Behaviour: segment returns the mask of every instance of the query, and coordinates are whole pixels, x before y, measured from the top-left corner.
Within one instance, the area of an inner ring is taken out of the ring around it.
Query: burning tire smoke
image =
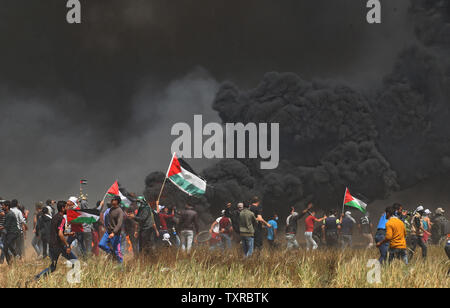
[[[447,1],[427,1],[413,0],[410,11],[413,17],[417,43],[406,47],[399,55],[391,73],[384,77],[382,86],[377,89],[360,90],[339,81],[314,79],[306,80],[293,73],[267,73],[255,89],[243,90],[229,82],[222,84],[212,105],[224,122],[255,122],[280,122],[280,164],[277,169],[268,171],[259,170],[257,160],[223,160],[202,172],[210,187],[206,199],[202,201],[202,208],[209,208],[216,212],[227,202],[247,201],[254,194],[262,197],[267,215],[274,211],[284,212],[289,205],[301,205],[312,199],[321,208],[337,208],[341,204],[344,187],[349,187],[367,201],[386,197],[391,192],[409,187],[427,178],[447,176],[450,165],[450,125],[449,119],[450,85],[450,9]],[[147,192],[154,184],[155,174],[147,177]]]

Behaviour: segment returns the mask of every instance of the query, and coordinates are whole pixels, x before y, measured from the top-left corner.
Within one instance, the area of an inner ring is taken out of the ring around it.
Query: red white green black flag
[[[107,192],[107,195],[111,196],[119,196],[121,199],[121,203],[124,207],[128,208],[132,202],[127,196],[128,194],[124,188],[120,187],[120,186],[117,180],[116,180]]]
[[[181,159],[179,160],[174,152],[166,177],[175,185],[180,189],[191,196],[197,196],[205,194],[206,190],[206,181],[199,177],[188,164]]]
[[[360,200],[356,198],[351,195],[347,187],[346,190],[344,200],[344,205],[347,206],[353,207],[359,209],[361,212],[366,213],[366,210],[367,204]]]
[[[68,223],[82,223],[91,224],[97,222],[99,219],[100,214],[99,210],[95,209],[86,209],[82,210],[68,210],[67,213],[67,217]]]

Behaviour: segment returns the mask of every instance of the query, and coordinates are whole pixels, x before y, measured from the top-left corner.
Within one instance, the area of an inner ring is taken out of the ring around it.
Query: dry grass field
[[[79,287],[83,288],[100,287],[106,288],[133,287],[169,288],[173,287],[186,288],[259,288],[263,287],[274,288],[323,287],[328,288],[379,287],[450,288],[450,277],[447,273],[450,267],[450,263],[443,249],[439,247],[430,247],[428,260],[424,261],[417,255],[406,265],[399,261],[381,267],[381,283],[370,284],[367,279],[367,275],[371,268],[367,267],[368,260],[378,258],[378,250],[375,248],[367,250],[362,249],[346,250],[319,250],[307,253],[304,249],[293,251],[278,250],[274,251],[265,250],[244,261],[238,248],[225,252],[219,250],[211,252],[204,248],[199,248],[192,251],[191,256],[172,249],[160,249],[151,257],[134,259],[131,255],[126,257],[122,267],[103,256],[90,258],[81,262],[81,270],[80,283],[69,283],[66,278],[70,268],[66,267],[65,259],[60,258],[57,269],[53,274],[38,281],[33,281],[33,276],[39,272],[49,264],[48,260],[34,260],[30,257],[17,261],[10,268],[4,264],[0,267],[0,288],[33,287],[43,288],[62,287]]]

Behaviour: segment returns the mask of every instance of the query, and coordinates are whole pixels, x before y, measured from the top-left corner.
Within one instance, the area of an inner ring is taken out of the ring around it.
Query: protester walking
[[[337,247],[338,243],[338,232],[341,228],[340,224],[340,220],[336,218],[336,212],[332,210],[329,213],[328,217],[323,221],[322,230],[324,243],[328,246],[326,247],[332,248]]]
[[[353,228],[356,223],[356,220],[351,216],[351,212],[347,211],[340,221],[341,229],[340,228],[341,236],[341,247],[344,249],[348,247],[351,248],[352,246],[352,242]]]
[[[364,216],[360,218],[360,222],[358,225],[360,231],[364,239],[366,240],[367,244],[366,248],[369,249],[373,247],[374,245],[373,232],[372,234],[373,225],[370,220],[368,211],[366,212]]]
[[[51,265],[35,276],[36,281],[37,280],[44,276],[48,275],[56,270],[58,260],[61,255],[68,260],[74,265],[77,259],[77,258],[73,253],[69,244],[66,239],[66,236],[73,236],[73,232],[66,232],[66,220],[65,216],[69,207],[66,201],[59,201],[57,204],[57,208],[58,212],[53,216],[51,221],[49,249],[51,261]]]
[[[11,201],[6,201],[3,205],[3,210],[5,214],[5,220],[4,229],[6,232],[4,244],[4,254],[8,264],[11,264],[11,257],[17,257],[18,253],[16,250],[17,245],[20,234],[20,230],[18,226],[18,221],[17,217],[11,209]]]
[[[395,258],[401,259],[408,265],[408,259],[406,241],[406,229],[404,224],[395,214],[395,209],[392,207],[388,207],[385,212],[387,221],[385,225],[386,229],[386,233],[384,239],[376,244],[378,248],[385,243],[389,243],[389,264]]]
[[[252,198],[252,202],[250,208],[250,209],[254,214],[256,218],[257,222],[254,233],[254,247],[259,250],[262,249],[263,245],[263,225],[264,225],[270,229],[270,225],[263,219],[262,212],[262,207],[259,198],[256,196]]]
[[[185,209],[181,213],[181,217],[180,217],[178,229],[182,231],[180,233],[181,247],[182,251],[186,251],[186,252],[190,253],[194,239],[194,235],[199,232],[198,215],[194,209],[192,205],[186,204]]]
[[[276,240],[278,228],[278,216],[276,213],[269,219],[268,224],[272,227],[268,228],[267,229],[267,240],[271,248],[276,248],[277,245],[275,240]]]
[[[288,250],[293,248],[298,249],[299,245],[296,238],[298,225],[298,220],[304,216],[312,206],[310,202],[307,207],[300,214],[296,212],[295,207],[291,206],[289,215],[286,220],[286,232],[287,248]]]
[[[105,218],[105,223],[106,231],[101,240],[98,246],[103,250],[109,255],[114,255],[116,259],[119,263],[123,263],[123,258],[120,246],[121,240],[121,232],[123,221],[124,212],[120,207],[121,198],[117,196],[114,196],[111,202],[111,207]]]
[[[42,217],[43,213],[42,215],[43,204],[38,202],[35,206],[35,212],[33,218],[33,236],[31,244],[34,249],[36,253],[38,258],[42,256],[43,255],[43,251],[41,235],[39,233],[36,227],[37,227],[38,220]]]
[[[447,235],[445,232],[446,224],[447,226],[449,222],[447,219],[444,215],[445,214],[445,210],[441,207],[440,207],[435,210],[435,214],[433,218],[432,219],[431,235],[432,243],[436,245],[446,240],[447,239]]]
[[[250,211],[248,204],[245,204],[243,209],[240,213],[239,220],[239,225],[240,235],[245,259],[249,257],[253,254],[254,246],[254,242],[255,228],[258,222],[255,216],[254,212]]]
[[[147,202],[138,202],[138,210],[136,215],[132,212],[127,213],[128,217],[132,219],[138,223],[135,226],[135,236],[138,240],[139,253],[147,254],[151,253],[152,248],[154,243],[154,235],[159,238],[159,232],[156,226],[152,209]]]
[[[428,244],[428,241],[431,235],[432,223],[430,217],[431,211],[428,209],[426,209],[423,216],[422,221],[424,229],[425,233],[424,231],[423,238],[423,240],[425,244]]]
[[[42,242],[42,257],[45,258],[48,256],[49,252],[50,235],[51,231],[51,225],[52,217],[49,213],[49,211],[47,207],[43,207],[42,210],[42,214],[37,222],[36,229],[36,233],[40,235],[39,236]]]
[[[427,256],[427,248],[423,240],[423,234],[429,232],[424,229],[423,220],[424,210],[423,206],[419,206],[416,210],[411,221],[411,241],[410,254],[409,259],[412,259],[416,249],[417,245],[421,247],[422,251],[422,257],[425,259]]]
[[[223,215],[220,221],[219,222],[219,235],[221,239],[221,245],[223,249],[231,249],[232,245],[232,237],[233,229],[232,225],[231,220],[227,215],[226,210],[222,211]]]
[[[321,217],[323,218],[317,219],[315,216],[316,213],[315,210],[311,210],[310,212],[309,210],[309,215],[305,220],[305,232],[306,246],[306,250],[309,251],[310,249],[315,250],[318,248],[318,245],[314,239],[313,240],[314,224],[315,222],[319,222],[319,223],[325,220],[327,216]]]
[[[17,254],[20,258],[22,258],[24,254],[24,243],[26,236],[27,227],[26,223],[26,219],[23,212],[19,209],[19,204],[17,199],[13,199],[10,203],[10,211],[15,215],[18,229],[19,229],[19,233],[14,243]]]
[[[380,254],[379,261],[382,265],[386,260],[389,247],[389,243],[382,241],[385,239],[386,233],[386,224],[387,220],[386,216],[386,212],[384,212],[380,218],[379,222],[377,226],[377,230],[375,236],[375,242],[378,243],[382,242],[382,244],[378,245],[377,246],[379,250]]]

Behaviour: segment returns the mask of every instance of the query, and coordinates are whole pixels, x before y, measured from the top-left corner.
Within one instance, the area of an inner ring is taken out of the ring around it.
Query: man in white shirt
[[[22,213],[18,207],[18,201],[15,199],[11,201],[11,212],[15,215],[17,222],[18,228],[20,231],[20,235],[17,239],[16,246],[16,250],[19,256],[22,257],[24,253],[23,248],[23,243],[25,239],[27,229],[26,220]]]

